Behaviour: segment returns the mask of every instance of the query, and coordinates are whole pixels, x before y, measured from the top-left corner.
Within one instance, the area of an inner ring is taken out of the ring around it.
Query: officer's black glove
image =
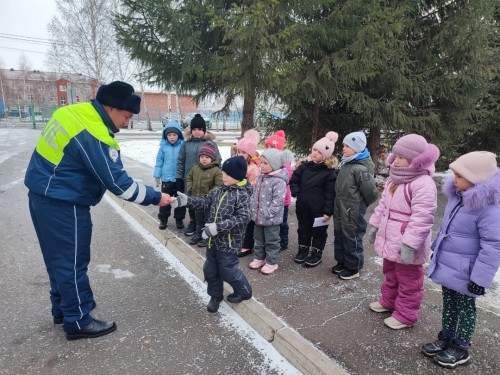
[[[176,180],[176,190],[179,192],[183,193],[185,192],[185,188],[184,179],[179,178],[177,179]]]
[[[485,288],[479,285],[472,281],[470,281],[467,287],[469,292],[476,295],[480,296],[485,294]]]

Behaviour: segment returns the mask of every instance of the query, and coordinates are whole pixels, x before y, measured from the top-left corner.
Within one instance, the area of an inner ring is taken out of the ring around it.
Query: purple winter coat
[[[287,184],[289,179],[289,175],[286,167],[267,174],[261,173],[257,178],[253,191],[251,199],[251,217],[255,224],[261,226],[272,226],[281,224],[283,221],[284,203],[287,191]]]
[[[459,194],[453,184],[453,178],[446,181],[443,187],[443,192],[449,197],[440,231],[432,246],[434,254],[428,269],[428,275],[435,282],[463,294],[473,297],[478,297],[467,290],[467,286],[470,280],[486,288],[490,286],[500,265],[500,169],[495,176],[488,180],[478,184]]]
[[[399,251],[403,243],[416,250],[412,264],[419,265],[426,263],[429,258],[431,250],[431,235],[437,204],[437,190],[434,180],[429,175],[423,175],[408,184],[400,185],[392,195],[389,190],[392,180],[388,179],[378,205],[370,219],[369,223],[378,229],[374,246],[378,255],[393,262],[401,263]]]

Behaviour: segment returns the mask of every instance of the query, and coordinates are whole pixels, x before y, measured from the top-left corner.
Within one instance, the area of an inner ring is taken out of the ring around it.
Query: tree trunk
[[[148,109],[147,104],[145,97],[144,89],[142,80],[139,80],[140,84],[142,100],[142,104],[147,121],[147,129],[148,131],[152,131],[153,130],[152,127]]]
[[[319,117],[319,111],[320,107],[317,103],[314,107],[312,115],[311,137],[311,147],[313,146],[316,141],[320,138],[319,135],[320,124]]]
[[[243,109],[243,114],[241,128],[241,133],[242,137],[247,130],[254,128],[254,122],[255,100],[255,91],[251,91],[250,93],[246,93],[244,98]]]
[[[375,166],[375,175],[379,174],[378,173],[377,167],[379,156],[380,148],[381,132],[380,128],[376,127],[371,127],[367,142],[367,147],[371,154],[372,160],[374,162]]]

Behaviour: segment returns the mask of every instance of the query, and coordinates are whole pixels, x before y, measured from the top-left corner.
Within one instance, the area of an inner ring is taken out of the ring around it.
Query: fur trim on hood
[[[213,133],[209,131],[207,131],[204,136],[203,138],[208,141],[213,141],[216,139],[216,135]],[[191,131],[190,129],[186,129],[184,132],[184,137],[185,141],[189,141],[191,138]]]
[[[466,208],[473,211],[483,209],[487,206],[500,204],[500,169],[498,169],[496,175],[485,181],[479,183],[461,193],[464,206]],[[452,197],[456,195],[457,193],[454,183],[454,177],[447,179],[443,186],[443,191],[447,196]]]

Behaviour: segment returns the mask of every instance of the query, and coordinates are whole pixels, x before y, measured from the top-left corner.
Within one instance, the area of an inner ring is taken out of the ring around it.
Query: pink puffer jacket
[[[248,180],[252,187],[255,185],[257,178],[260,174],[260,169],[258,163],[254,160],[250,160],[247,165],[247,172],[246,176]]]
[[[423,264],[428,260],[431,250],[431,236],[437,204],[437,191],[435,183],[430,176],[424,175],[409,183],[398,187],[393,195],[388,190],[393,183],[390,177],[387,181],[379,203],[369,221],[372,226],[378,228],[375,244],[375,249],[378,255],[391,261],[401,263],[399,251],[403,243],[415,249],[413,264]]]
[[[284,204],[284,206],[289,206],[291,203],[291,194],[289,182],[288,181],[286,188],[287,188],[286,193]],[[293,173],[292,170],[290,163],[285,163],[283,167],[288,171],[288,174],[289,180],[290,182]]]

